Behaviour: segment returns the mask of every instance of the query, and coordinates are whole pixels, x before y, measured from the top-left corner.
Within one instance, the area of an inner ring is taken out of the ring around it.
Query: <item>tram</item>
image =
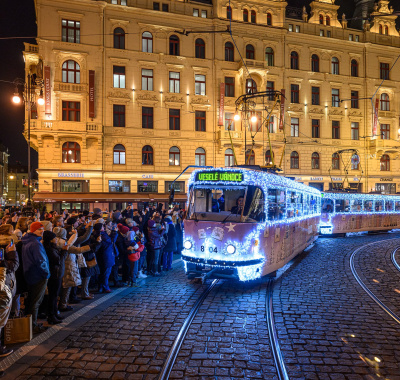
[[[320,227],[320,235],[332,235],[345,234],[350,232],[373,231],[385,231],[400,228],[400,196],[392,195],[371,194],[349,193],[333,193],[327,192],[322,194],[322,201]]]
[[[272,173],[247,168],[233,167],[231,168],[217,168],[197,170],[192,173],[189,181],[188,204],[188,213],[184,223],[184,248],[182,254],[187,276],[191,278],[201,275],[212,278],[232,278],[244,281],[255,279],[275,271],[287,263],[317,239],[319,231],[318,227],[321,213],[321,194],[318,190]]]

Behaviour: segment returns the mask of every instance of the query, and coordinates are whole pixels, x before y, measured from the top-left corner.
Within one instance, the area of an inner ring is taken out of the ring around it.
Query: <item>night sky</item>
[[[35,39],[23,38],[14,39],[9,37],[31,37],[36,35],[36,30],[34,4],[34,0],[1,0],[2,9],[0,13],[0,38],[8,38],[6,39],[0,39],[0,51],[2,56],[0,60],[0,141],[9,148],[10,158],[11,164],[20,161],[27,165],[27,143],[22,135],[23,129],[24,115],[23,106],[15,106],[10,102],[15,88],[12,84],[1,82],[2,81],[14,81],[15,78],[24,78],[24,65],[22,53],[24,47],[23,42],[35,43]],[[351,18],[353,11],[353,0],[336,0],[336,4],[341,6],[339,10],[339,19],[344,11],[347,18]],[[312,0],[288,0],[288,6],[301,7],[309,4]],[[32,149],[32,168],[37,168],[37,153]],[[392,1],[391,2],[396,11],[400,11],[400,1]]]

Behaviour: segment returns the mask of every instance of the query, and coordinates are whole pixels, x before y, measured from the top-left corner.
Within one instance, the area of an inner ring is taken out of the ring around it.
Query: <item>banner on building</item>
[[[377,134],[378,114],[379,102],[379,100],[380,99],[376,98],[375,107],[374,106],[373,123],[373,130],[372,132],[373,136],[376,136]]]
[[[89,70],[89,118],[95,118],[95,71],[93,70]]]
[[[219,116],[219,120],[218,124],[219,126],[223,126],[224,107],[224,99],[225,87],[225,83],[221,83],[220,86],[220,101]]]
[[[284,129],[284,119],[285,101],[285,89],[281,89],[281,97],[280,112],[280,116],[279,129],[282,130]]]
[[[44,69],[44,80],[45,100],[45,114],[51,114],[51,85],[50,74],[51,74],[49,66],[45,66]]]

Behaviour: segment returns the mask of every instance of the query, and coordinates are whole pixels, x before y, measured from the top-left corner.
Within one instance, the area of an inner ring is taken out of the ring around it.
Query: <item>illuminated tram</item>
[[[197,170],[191,174],[189,185],[187,218],[184,222],[184,249],[182,253],[186,273],[190,279],[203,274],[211,278],[234,278],[243,281],[255,279],[275,271],[284,265],[318,238],[318,228],[321,212],[321,194],[318,190],[277,175],[259,170],[234,167],[236,168],[225,168]]]

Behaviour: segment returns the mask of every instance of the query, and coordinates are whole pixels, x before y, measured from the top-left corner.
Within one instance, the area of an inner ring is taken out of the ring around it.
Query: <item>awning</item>
[[[33,200],[36,201],[40,201],[48,203],[59,202],[65,201],[66,202],[80,202],[89,203],[97,201],[100,202],[139,202],[168,201],[169,197],[169,193],[94,193],[65,193],[43,192],[39,192],[34,195]],[[187,197],[186,193],[180,194],[175,192],[174,201],[178,201],[183,202],[187,200]]]

